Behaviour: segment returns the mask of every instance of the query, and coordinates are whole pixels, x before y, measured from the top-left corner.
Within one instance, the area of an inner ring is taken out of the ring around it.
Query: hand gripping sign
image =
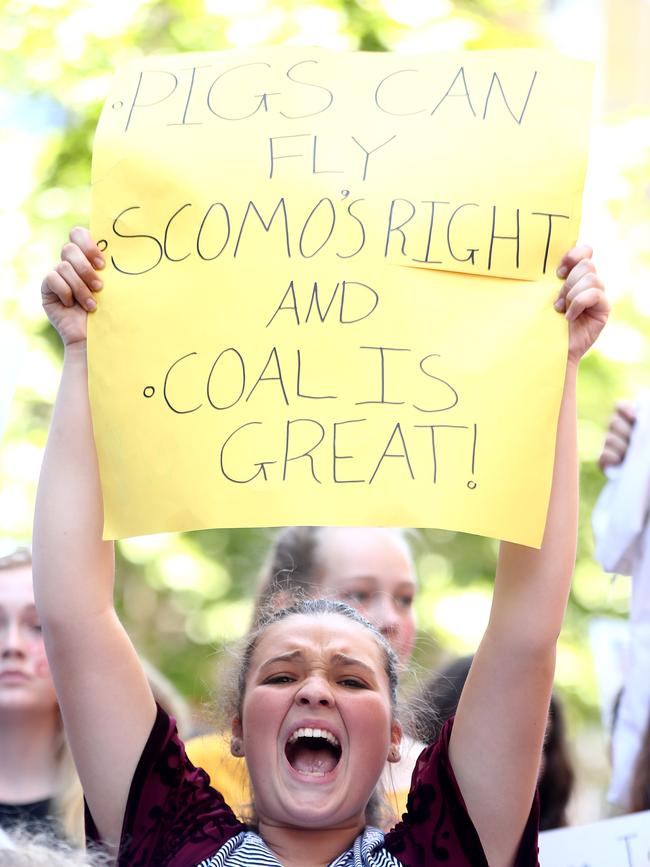
[[[211,527],[311,524],[428,526],[462,530],[539,546],[545,522],[566,353],[566,322],[553,309],[556,263],[577,237],[589,126],[591,70],[587,64],[532,50],[409,55],[332,52],[294,47],[145,58],[118,72],[99,121],[93,159],[92,231],[107,259],[104,291],[90,326],[90,390],[104,495],[106,537]]]

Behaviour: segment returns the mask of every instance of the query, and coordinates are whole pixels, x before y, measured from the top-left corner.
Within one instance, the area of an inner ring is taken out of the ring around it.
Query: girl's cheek
[[[47,679],[51,677],[49,666],[42,638],[31,642],[28,646],[29,655],[33,661],[35,675],[40,678]]]
[[[35,661],[35,673],[37,677],[44,679],[51,679],[51,675],[47,659],[43,654],[43,657]]]
[[[416,630],[415,618],[411,616],[403,623],[401,633],[402,655],[406,657],[405,661],[408,661],[413,651],[415,642]]]

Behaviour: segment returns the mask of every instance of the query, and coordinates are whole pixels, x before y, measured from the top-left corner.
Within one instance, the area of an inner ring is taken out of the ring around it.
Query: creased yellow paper
[[[336,54],[308,47],[150,57],[118,72],[98,125],[93,160],[92,232],[106,251],[105,289],[90,328],[90,389],[103,489],[106,538],[209,527],[326,524],[430,526],[457,529],[539,546],[545,521],[566,352],[566,322],[553,311],[556,261],[577,238],[590,112],[591,68],[581,62],[530,50],[404,56],[374,53]]]

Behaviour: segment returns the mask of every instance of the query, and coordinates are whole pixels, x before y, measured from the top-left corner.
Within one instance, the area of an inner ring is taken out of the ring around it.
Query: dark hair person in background
[[[540,801],[540,831],[567,826],[567,808],[572,792],[575,776],[570,757],[566,738],[564,716],[559,698],[554,694],[551,698],[546,736],[544,743],[538,786]],[[418,736],[428,744],[436,740],[444,723],[454,715],[474,656],[468,655],[452,661],[426,683],[414,700],[412,711]]]

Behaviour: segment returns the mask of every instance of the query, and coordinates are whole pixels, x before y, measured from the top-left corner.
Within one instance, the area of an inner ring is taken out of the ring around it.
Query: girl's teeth
[[[330,743],[335,746],[339,746],[338,739],[331,733],[324,729],[304,727],[297,730],[292,734],[289,740],[290,743],[294,743],[299,737],[310,738],[324,738]]]

